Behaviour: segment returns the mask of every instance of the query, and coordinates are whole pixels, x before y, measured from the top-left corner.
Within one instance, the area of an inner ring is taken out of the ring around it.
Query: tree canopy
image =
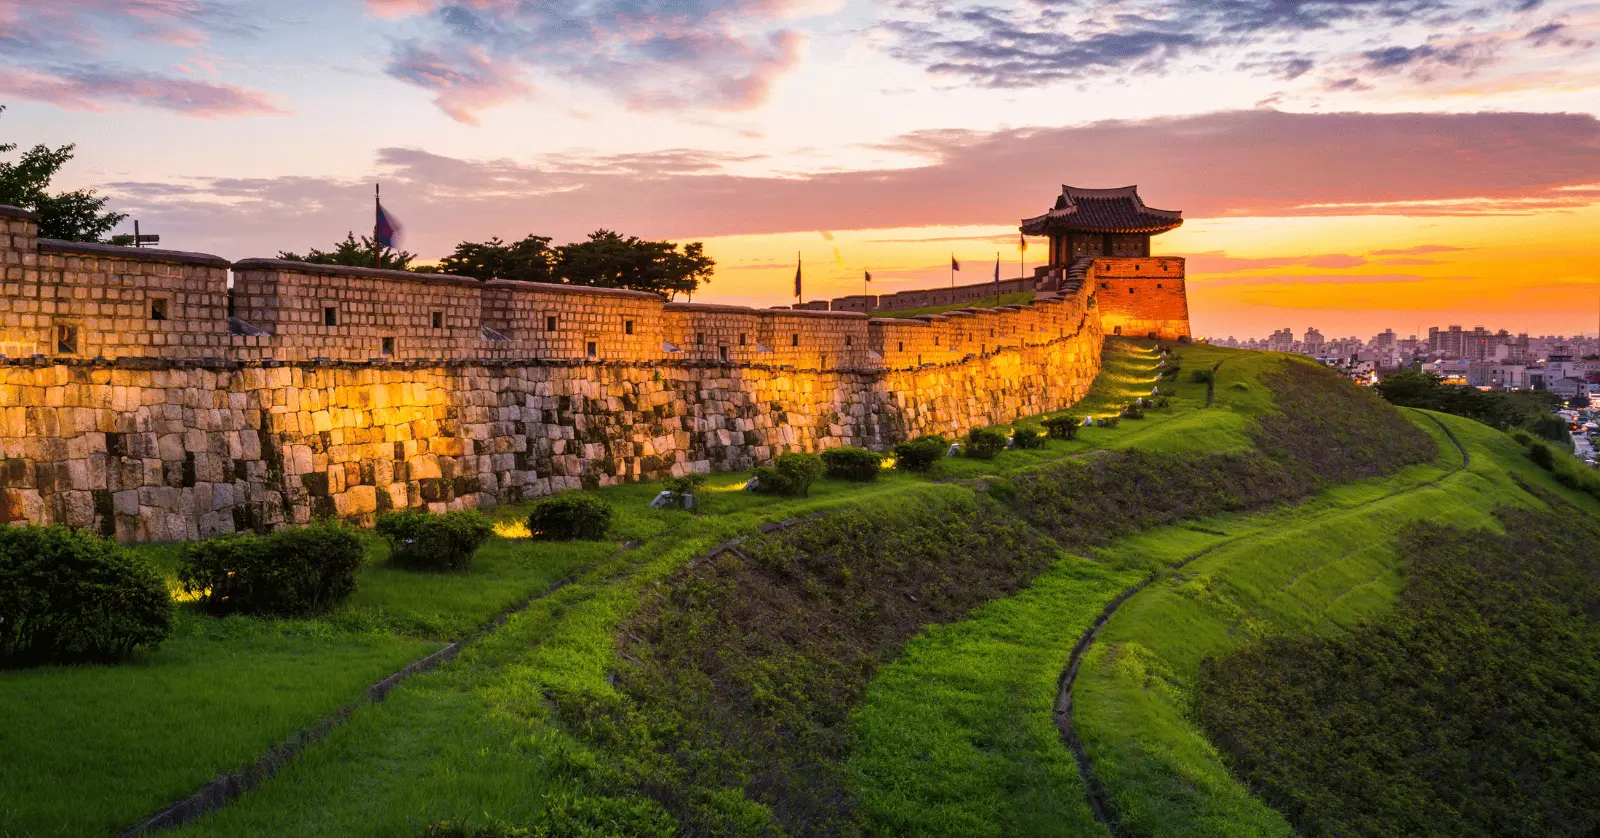
[[[650,241],[602,229],[589,235],[586,240],[551,248],[551,237],[531,235],[510,243],[494,237],[484,242],[462,242],[435,266],[410,267],[412,254],[402,252],[398,263],[385,262],[384,266],[426,273],[444,273],[483,280],[503,279],[648,291],[670,298],[691,293],[710,280],[716,262],[705,254],[701,241],[682,245],[666,241]],[[330,264],[372,265],[371,240],[363,237],[359,246],[352,235],[332,252],[313,250],[308,257],[283,252],[281,258]]]
[[[443,258],[436,268],[418,268],[423,271],[444,273],[475,278],[481,280],[506,279],[548,283],[555,281],[557,252],[548,246],[552,238],[530,235],[521,240],[507,244],[497,237],[481,243],[462,242],[457,245],[453,253]]]
[[[281,250],[277,257],[285,260],[318,264],[364,267],[374,267],[374,251],[375,243],[372,238],[364,235],[358,241],[352,230],[343,241],[336,243],[333,249],[328,251],[313,248],[303,255]],[[394,270],[408,270],[416,255],[406,251],[384,248],[379,256],[377,267]]]
[[[97,196],[93,190],[84,189],[51,193],[49,189],[52,180],[62,167],[74,157],[75,144],[53,148],[40,144],[24,152],[16,162],[0,161],[0,204],[8,204],[37,212],[40,218],[39,233],[41,237],[73,241],[98,242],[116,225],[126,218],[126,214],[104,211],[107,198]],[[0,153],[11,153],[19,147],[14,143],[0,143]]]
[[[1375,387],[1387,401],[1397,405],[1441,411],[1470,418],[1501,430],[1522,427],[1539,436],[1554,441],[1565,441],[1567,437],[1565,423],[1553,413],[1561,404],[1559,397],[1546,391],[1483,391],[1470,387],[1443,384],[1439,376],[1428,373],[1405,371],[1386,375]]]

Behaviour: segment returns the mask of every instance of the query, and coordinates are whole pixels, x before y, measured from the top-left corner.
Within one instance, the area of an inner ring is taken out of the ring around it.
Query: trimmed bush
[[[534,539],[553,540],[603,540],[610,525],[613,514],[612,506],[600,498],[577,491],[567,491],[537,501],[532,508],[526,524]]]
[[[1120,418],[1115,416],[1110,417],[1101,417],[1096,419],[1096,425],[1100,427],[1110,429],[1115,428],[1119,425]]]
[[[0,527],[0,666],[26,666],[55,663],[108,662],[123,659],[139,646],[154,647],[171,635],[173,604],[163,579],[154,571],[113,542],[59,526],[37,527]]]
[[[757,491],[761,493],[794,496],[807,496],[810,487],[825,471],[823,459],[817,455],[806,453],[789,453],[778,456],[773,465],[756,469]]]
[[[237,613],[280,616],[301,616],[326,611],[349,596],[356,588],[356,575],[364,561],[364,547],[353,531],[332,522],[280,530],[267,536],[232,534],[191,545],[185,552],[179,578],[185,592],[198,595],[201,609],[216,616]]]
[[[1074,416],[1058,416],[1044,419],[1042,423],[1045,428],[1049,438],[1060,440],[1074,440],[1077,436],[1078,430],[1081,425],[1081,420]]]
[[[1122,418],[1136,419],[1136,420],[1145,418],[1144,409],[1137,403],[1131,404],[1124,408],[1121,414]]]
[[[391,545],[391,561],[405,567],[436,570],[464,569],[470,562],[472,555],[493,532],[493,525],[487,516],[475,510],[454,511],[433,515],[418,509],[387,513],[378,517],[375,530]]]
[[[1014,432],[1012,439],[1014,447],[1021,450],[1031,450],[1043,448],[1045,444],[1045,440],[1039,429],[1032,427],[1017,427]]]
[[[946,454],[950,443],[939,435],[924,435],[908,442],[896,444],[893,449],[896,460],[896,468],[907,471],[926,472]]]
[[[665,490],[678,495],[690,495],[695,493],[699,487],[706,482],[706,476],[698,473],[691,473],[678,477],[668,478],[662,482]]]
[[[824,451],[821,456],[828,477],[863,482],[876,480],[882,469],[883,455],[859,447],[848,446]]]
[[[1210,383],[1214,381],[1214,373],[1210,370],[1196,370],[1191,373],[1191,381],[1195,383]]]
[[[976,428],[969,432],[965,453],[969,457],[986,460],[992,459],[1005,449],[1007,437],[1004,433],[994,428]]]

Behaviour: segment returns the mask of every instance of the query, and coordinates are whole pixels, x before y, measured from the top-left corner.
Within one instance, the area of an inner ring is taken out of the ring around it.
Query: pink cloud
[[[441,0],[367,0],[368,11],[380,18],[418,18],[426,35],[398,45],[387,69],[392,76],[435,93],[437,102],[452,118],[468,123],[478,111],[519,98],[528,77],[544,74],[555,80],[588,84],[639,110],[698,108],[739,111],[765,102],[776,80],[798,63],[806,41],[802,35],[777,23],[802,6],[794,0],[595,0],[586,4],[523,3],[498,0],[446,3]]]
[[[404,48],[394,57],[389,70],[391,75],[433,91],[436,105],[454,120],[471,125],[478,124],[477,113],[484,109],[528,96],[534,89],[524,80],[522,71],[516,66],[498,62],[481,50],[474,48],[457,48],[448,56],[437,51],[411,45]]]
[[[1429,244],[1400,249],[1374,250],[1369,254],[1376,256],[1418,256],[1448,252],[1458,252],[1464,250],[1464,248],[1454,246]],[[1558,188],[1557,191],[1562,191],[1566,188]]]
[[[76,110],[102,111],[111,103],[151,105],[193,117],[212,118],[287,113],[270,102],[264,93],[235,86],[151,74],[88,68],[57,74],[16,71],[0,74],[0,92]]]
[[[1184,210],[1187,217],[1491,213],[1526,210],[1529,201],[1555,208],[1588,205],[1595,196],[1561,187],[1592,183],[1600,165],[1600,119],[1576,114],[1294,114],[1248,111],[1175,118],[989,132],[917,132],[892,144],[924,158],[924,164],[901,168],[762,177],[729,174],[714,155],[681,150],[590,158],[568,153],[530,161],[456,159],[413,149],[382,149],[378,162],[386,193],[415,236],[407,248],[435,257],[461,240],[535,233],[572,241],[601,226],[656,238],[947,225],[1012,225],[1049,207],[1063,182],[1086,186],[1138,185],[1151,206]],[[305,178],[239,180],[207,179],[185,184],[116,184],[120,203],[193,238],[187,247],[243,257],[322,242],[356,225],[370,204],[370,176],[351,181]],[[1281,258],[1326,269],[1356,266],[1362,256],[1324,254]]]
[[[79,110],[102,110],[112,105],[147,105],[197,117],[219,117],[284,113],[265,93],[236,85],[178,76],[169,71],[192,72],[185,63],[164,70],[108,64],[103,58],[108,49],[131,39],[189,49],[192,66],[209,68],[210,60],[196,50],[216,32],[240,33],[254,30],[236,8],[211,0],[75,0],[71,2],[31,2],[27,0],[0,0],[0,92]]]

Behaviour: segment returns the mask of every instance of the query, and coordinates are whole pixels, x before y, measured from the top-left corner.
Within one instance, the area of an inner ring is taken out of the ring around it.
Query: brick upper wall
[[[1124,259],[1095,258],[1085,271],[1085,283],[1094,289],[1103,327],[1107,335],[1150,336],[1171,340],[1191,337],[1185,282],[1185,260],[1177,257],[1148,257]]]

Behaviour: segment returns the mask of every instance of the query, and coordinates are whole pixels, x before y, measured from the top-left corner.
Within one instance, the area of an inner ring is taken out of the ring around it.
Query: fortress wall
[[[0,207],[0,258],[6,274],[0,320],[0,431],[0,522],[66,523],[134,541],[187,539],[333,517],[364,523],[390,507],[460,508],[538,496],[565,489],[710,470],[750,468],[786,451],[816,451],[848,444],[880,449],[927,432],[956,437],[973,428],[1067,407],[1084,395],[1098,371],[1104,309],[1133,324],[1130,306],[1093,306],[1116,295],[1097,282],[1181,282],[1181,262],[1155,279],[1115,261],[1028,305],[884,321],[853,313],[663,303],[650,294],[254,260],[235,264],[230,325],[225,261],[198,254],[38,241],[31,214]],[[79,326],[80,352],[57,353],[56,320]],[[166,300],[166,319],[147,317],[156,298]]]
[[[55,299],[55,342],[65,340],[61,327],[75,330],[78,357],[224,357],[229,345],[227,326],[227,261],[220,258],[197,254],[60,241],[39,240],[38,281]],[[52,346],[48,353],[61,355],[60,346]]]
[[[876,366],[876,362],[869,359],[868,318],[863,314],[840,312],[767,309],[761,311],[760,342],[773,350],[769,363],[812,369],[857,369]]]
[[[168,361],[10,361],[0,365],[0,521],[65,523],[133,541],[191,539],[242,529],[263,529],[330,516],[366,523],[390,507],[462,508],[539,496],[562,490],[693,472],[750,468],[788,450],[815,451],[848,444],[881,448],[925,432],[958,436],[970,428],[1069,406],[1084,395],[1098,369],[1101,334],[1081,295],[1074,301],[1048,303],[1006,315],[1014,325],[1049,321],[1052,309],[1078,308],[1075,330],[1041,343],[915,367],[826,370],[695,361],[498,361],[389,363]],[[873,329],[885,336],[937,327],[892,323]]]
[[[490,355],[503,358],[589,358],[601,360],[639,360],[663,357],[663,299],[656,294],[618,289],[599,289],[540,283],[494,280],[482,285],[482,324],[508,339],[505,344],[491,348]]]
[[[30,212],[12,208],[0,212],[0,261],[3,265],[4,275],[0,290],[0,353],[12,357],[49,353],[55,302],[53,293],[39,282],[37,242],[38,230],[37,216]]]
[[[1084,277],[1095,287],[1105,333],[1138,336],[1153,335],[1162,339],[1174,340],[1190,336],[1185,280],[1185,259],[1172,257],[1154,257],[1142,259],[1094,259]]]
[[[323,358],[359,362],[377,358],[455,360],[481,355],[482,282],[456,277],[250,258],[234,264],[233,315],[272,335],[266,358],[295,361]]]
[[[663,339],[678,349],[669,355],[672,359],[681,360],[746,364],[770,364],[772,348],[761,342],[761,315],[757,310],[741,307],[709,304],[667,303],[663,312]]]

